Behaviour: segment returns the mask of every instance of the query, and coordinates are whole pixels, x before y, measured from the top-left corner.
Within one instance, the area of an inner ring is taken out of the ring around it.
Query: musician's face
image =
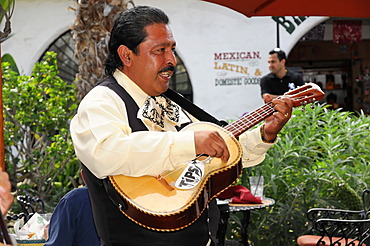
[[[162,24],[154,24],[146,27],[147,37],[138,47],[138,53],[137,55],[133,53],[131,57],[132,61],[130,68],[129,67],[131,76],[129,76],[141,89],[149,95],[156,96],[166,91],[169,87],[170,80],[174,73],[174,71],[169,68],[175,68],[176,64],[176,60],[174,52],[176,44],[171,30],[168,25]]]
[[[285,59],[284,59],[280,61],[277,54],[275,53],[273,54],[268,56],[268,61],[269,69],[272,73],[276,74],[281,71],[284,70],[285,70]]]

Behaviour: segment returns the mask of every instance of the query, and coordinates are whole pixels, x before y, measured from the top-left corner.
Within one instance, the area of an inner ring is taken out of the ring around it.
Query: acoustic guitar
[[[242,149],[237,139],[238,136],[262,121],[269,116],[273,114],[274,110],[270,102],[255,110],[232,123],[222,128],[212,123],[202,122],[193,123],[182,129],[182,131],[217,130],[224,139],[228,147],[230,153],[230,157],[227,163],[223,162],[218,158],[213,158],[203,155],[201,155],[194,159],[178,165],[176,169],[167,171],[156,177],[152,176],[131,177],[122,175],[110,176],[109,179],[114,188],[124,200],[126,209],[120,209],[123,214],[136,223],[146,228],[158,231],[173,231],[182,229],[190,225],[198,219],[207,206],[210,200],[234,183],[241,173],[242,169],[242,165],[240,160],[242,155]],[[324,95],[320,87],[312,83],[308,83],[284,94],[284,97],[288,97],[292,99],[294,107],[302,106],[302,105],[323,99]]]
[[[12,246],[14,245],[9,235],[6,224],[4,220],[0,209],[0,240],[0,244],[2,243],[6,245],[10,245]]]

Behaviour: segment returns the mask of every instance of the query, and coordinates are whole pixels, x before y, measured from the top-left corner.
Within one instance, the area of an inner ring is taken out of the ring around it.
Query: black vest
[[[184,229],[172,232],[159,232],[147,229],[138,225],[133,222],[120,212],[116,205],[112,202],[111,198],[108,194],[105,187],[107,180],[97,179],[83,164],[83,169],[90,196],[94,218],[98,234],[101,239],[101,246],[165,246],[169,245],[174,246],[205,246],[209,239],[208,213],[207,209],[196,222]],[[138,131],[144,131],[148,130],[140,119],[136,118],[139,108],[132,98],[117,82],[111,75],[98,84],[100,86],[107,86],[118,94],[125,103],[126,107],[130,126],[133,132]],[[217,218],[212,222],[218,223]],[[214,209],[218,209],[213,204]]]

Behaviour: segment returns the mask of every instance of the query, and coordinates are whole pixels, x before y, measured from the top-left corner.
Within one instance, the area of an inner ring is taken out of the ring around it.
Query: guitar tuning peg
[[[311,100],[310,98],[310,103],[311,103],[310,107],[312,110],[315,106],[315,99],[313,98]]]
[[[305,102],[304,100],[302,103],[301,101],[302,111],[303,113],[305,111],[305,107],[307,104],[306,100]]]

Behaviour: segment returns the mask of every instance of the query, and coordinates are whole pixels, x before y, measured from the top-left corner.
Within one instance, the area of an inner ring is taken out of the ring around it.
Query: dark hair
[[[269,55],[277,54],[279,61],[280,61],[284,59],[286,60],[286,53],[282,50],[279,48],[275,48],[269,52]]]
[[[168,25],[169,19],[167,15],[161,10],[153,7],[145,6],[139,6],[127,10],[119,14],[115,20],[110,36],[110,40],[108,45],[109,53],[105,65],[105,73],[108,75],[112,75],[116,68],[123,66],[123,63],[118,55],[117,50],[120,45],[125,45],[136,54],[139,54],[138,45],[146,39],[147,34],[144,28],[151,24],[155,24],[159,23]]]
[[[337,95],[331,92],[327,97],[327,100],[328,102],[332,100],[332,101],[336,102],[337,100]]]

